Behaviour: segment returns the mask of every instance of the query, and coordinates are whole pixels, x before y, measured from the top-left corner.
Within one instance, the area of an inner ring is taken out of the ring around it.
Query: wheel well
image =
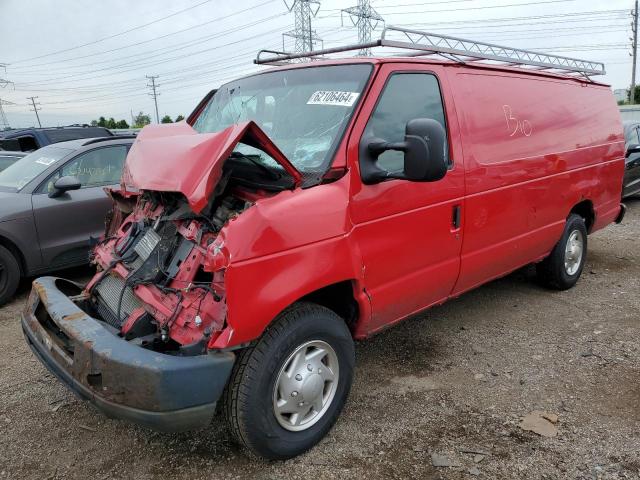
[[[300,301],[306,301],[318,304],[328,308],[344,319],[352,332],[359,316],[359,311],[357,302],[354,296],[353,284],[350,280],[344,281],[329,285],[308,294],[301,298]]]
[[[595,215],[593,207],[593,203],[589,200],[583,200],[572,208],[570,214],[574,213],[581,216],[585,221],[586,228],[588,233],[590,233],[595,219]]]
[[[20,267],[21,275],[25,276],[26,268],[26,262],[19,248],[11,241],[4,237],[0,236],[0,245],[8,249],[15,257],[18,261]]]

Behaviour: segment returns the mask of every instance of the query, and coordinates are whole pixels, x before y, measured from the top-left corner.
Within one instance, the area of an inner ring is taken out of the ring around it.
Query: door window
[[[364,137],[371,136],[390,142],[403,142],[406,124],[410,120],[418,118],[428,118],[436,120],[446,129],[445,115],[438,81],[433,74],[417,73],[398,73],[390,76],[364,132]],[[403,152],[393,151],[386,151],[378,157],[378,166],[390,172],[402,171],[404,166],[404,159]]]
[[[115,184],[119,183],[125,158],[127,153],[127,148],[124,144],[115,146],[99,148],[82,154],[67,163],[50,177],[40,189],[40,193],[48,193],[52,191],[55,181],[64,176],[75,176],[80,182],[83,188],[94,187]]]

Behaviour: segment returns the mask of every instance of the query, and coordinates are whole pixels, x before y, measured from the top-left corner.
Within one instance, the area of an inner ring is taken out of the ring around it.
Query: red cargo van
[[[446,42],[390,42],[384,37],[371,45],[411,48],[413,52],[448,57],[354,58],[292,64],[230,82],[205,99],[186,123],[143,128],[128,157],[120,191],[111,191],[115,204],[105,237],[92,252],[97,273],[85,287],[52,276],[37,279],[21,320],[26,337],[35,354],[69,387],[110,416],[126,419],[164,431],[205,427],[220,405],[237,440],[255,454],[268,458],[288,458],[309,449],[327,433],[345,404],[354,373],[354,339],[363,339],[411,315],[534,262],[542,282],[559,290],[575,285],[585,265],[588,235],[623,217],[620,202],[625,153],[622,124],[611,89],[589,78],[604,71],[601,64],[485,45],[480,50],[447,36]],[[266,63],[297,57],[275,53]]]

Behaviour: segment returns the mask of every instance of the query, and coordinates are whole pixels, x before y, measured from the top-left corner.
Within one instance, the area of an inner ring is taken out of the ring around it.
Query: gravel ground
[[[312,451],[288,462],[259,462],[248,459],[230,440],[220,417],[206,430],[180,435],[160,434],[103,417],[90,406],[77,400],[35,360],[23,339],[17,318],[29,288],[26,284],[17,300],[0,310],[0,478],[57,479],[104,479],[319,478],[504,478],[640,478],[640,210],[640,200],[632,200],[625,223],[611,226],[590,238],[588,264],[577,287],[567,292],[548,292],[534,284],[530,267],[487,285],[357,345],[357,367],[355,383],[345,410],[332,432]],[[536,409],[559,416],[555,425],[543,420],[558,435],[548,438],[520,428],[521,418]],[[63,273],[75,279],[87,279],[89,272],[85,269]],[[434,459],[453,465],[448,467],[433,467]]]

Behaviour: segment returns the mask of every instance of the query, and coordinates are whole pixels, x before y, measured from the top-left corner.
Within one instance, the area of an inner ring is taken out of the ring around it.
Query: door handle
[[[452,229],[457,231],[460,227],[461,223],[461,206],[459,205],[455,205],[454,207],[453,205],[452,216]]]

